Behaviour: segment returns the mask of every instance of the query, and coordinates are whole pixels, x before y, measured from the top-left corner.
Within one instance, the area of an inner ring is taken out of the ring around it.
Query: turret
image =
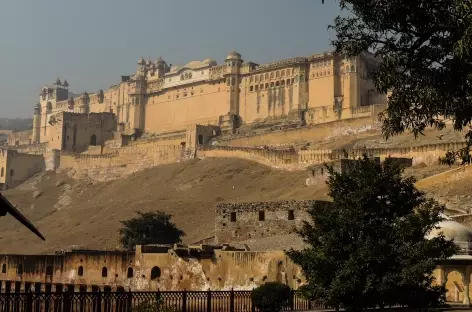
[[[228,87],[229,93],[229,107],[230,113],[235,115],[239,115],[239,72],[242,62],[241,55],[237,52],[233,50],[233,51],[228,54],[225,61],[227,65],[227,69],[226,82]]]
[[[39,143],[40,141],[40,136],[41,116],[41,107],[39,103],[37,103],[34,107],[33,123],[32,136],[32,143]]]

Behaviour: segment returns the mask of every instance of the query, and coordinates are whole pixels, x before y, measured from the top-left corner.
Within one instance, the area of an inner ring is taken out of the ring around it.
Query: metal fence
[[[60,312],[64,311],[71,312],[124,312],[142,310],[143,305],[159,305],[163,307],[170,308],[174,311],[189,312],[258,312],[251,300],[251,291],[234,291],[175,291],[141,292],[56,292],[36,293],[32,292],[24,293],[0,293],[0,312],[36,312],[43,311]],[[291,297],[283,309],[287,311],[323,309],[325,308],[303,298],[298,292],[292,291]],[[154,308],[149,310],[158,310]]]

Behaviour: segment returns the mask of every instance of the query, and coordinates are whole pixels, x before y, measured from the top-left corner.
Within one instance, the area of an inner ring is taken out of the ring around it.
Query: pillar
[[[438,266],[438,275],[437,280],[439,285],[444,287],[446,285],[447,279],[447,272],[445,267],[443,266]]]
[[[463,277],[464,291],[464,295],[463,304],[470,306],[470,297],[469,293],[470,285],[470,274],[471,276],[470,267],[468,266],[463,270],[465,271]]]

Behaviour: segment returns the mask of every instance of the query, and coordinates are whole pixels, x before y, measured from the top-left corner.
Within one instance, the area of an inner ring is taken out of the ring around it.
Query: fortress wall
[[[399,148],[371,149],[358,149],[336,150],[305,150],[299,151],[299,162],[302,164],[315,164],[344,158],[344,153],[347,153],[349,158],[359,158],[365,153],[370,156],[376,157],[380,157],[382,160],[388,157],[409,158],[413,158],[413,165],[423,162],[428,165],[437,163],[439,157],[443,157],[447,151],[460,149],[466,145],[462,142],[457,142],[453,143],[434,144],[410,147]]]
[[[25,145],[15,146],[8,146],[7,149],[13,149],[19,152],[24,153],[30,154],[41,155],[46,153],[51,150],[48,147],[48,143],[46,142],[44,143],[36,144],[28,145],[30,144]]]
[[[197,157],[222,157],[248,159],[248,160],[255,161],[261,164],[275,168],[290,170],[296,170],[299,168],[298,163],[298,156],[295,150],[273,150],[258,148],[249,148],[226,146],[207,146],[201,147],[197,150]]]
[[[99,181],[103,181],[121,178],[135,172],[148,168],[163,164],[179,162],[181,159],[184,151],[180,145],[164,145],[156,144],[143,147],[139,146],[128,146],[118,149],[113,153],[98,155],[79,154],[62,151],[60,157],[60,162],[59,169],[64,170],[74,170],[77,177],[88,177]]]
[[[301,150],[297,152],[294,150],[280,150],[251,147],[223,146],[208,146],[202,147],[197,150],[197,157],[234,157],[254,161],[270,167],[288,170],[302,170],[308,166],[343,159],[346,152],[349,159],[353,159],[361,157],[366,154],[372,157],[377,157],[383,160],[388,157],[403,158],[412,158],[412,165],[424,162],[427,166],[438,162],[439,157],[443,157],[447,151],[460,149],[466,145],[463,142],[453,143],[435,144],[411,147],[399,148],[371,149],[323,150]]]
[[[371,116],[332,121],[333,119],[326,120],[326,122],[321,119],[319,124],[309,125],[307,127],[282,130],[274,130],[262,133],[255,131],[251,134],[244,137],[229,137],[225,139],[218,140],[224,145],[237,146],[252,146],[275,145],[291,145],[304,142],[324,139],[333,135],[333,129],[350,128],[359,128],[368,125],[372,125],[374,124],[372,116]]]

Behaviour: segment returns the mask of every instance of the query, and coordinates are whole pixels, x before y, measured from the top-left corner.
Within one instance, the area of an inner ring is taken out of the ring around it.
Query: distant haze
[[[211,57],[221,63],[229,51],[235,49],[242,54],[244,60],[264,63],[297,56],[303,56],[330,50],[330,40],[335,36],[327,31],[327,27],[339,12],[336,1],[328,1],[323,6],[320,0],[239,0],[235,1],[221,0],[84,0],[76,1],[54,0],[3,0],[0,12],[0,70],[1,117],[32,117],[34,103],[38,102],[40,88],[46,84],[52,84],[58,76],[62,79],[66,77],[74,93],[95,92],[119,81],[121,75],[129,74],[135,71],[136,63],[140,56],[154,60],[161,55],[168,64],[184,64],[192,60],[200,60]]]

